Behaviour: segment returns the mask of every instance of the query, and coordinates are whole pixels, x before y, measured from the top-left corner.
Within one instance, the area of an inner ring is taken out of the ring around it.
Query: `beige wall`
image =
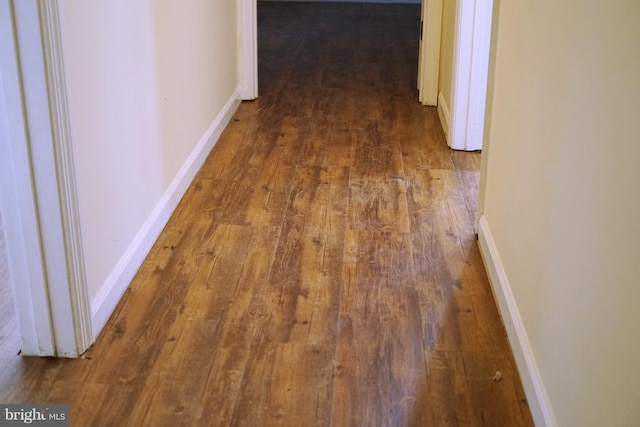
[[[164,0],[89,2],[82,0],[66,0],[59,3],[77,181],[89,294],[92,300],[102,291],[107,279],[131,249],[141,231],[196,147],[237,88],[236,10],[234,0],[176,2]]]
[[[443,0],[442,7],[442,28],[441,39],[440,62],[439,83],[438,85],[441,96],[440,100],[444,100],[447,109],[451,112],[452,106],[452,84],[453,68],[454,46],[454,38],[456,21],[457,5],[457,0]]]
[[[496,41],[488,136],[489,149],[484,160],[484,214],[509,285],[544,386],[559,426],[640,426],[640,162],[640,2],[633,0],[594,1],[558,0],[506,0],[500,2]]]

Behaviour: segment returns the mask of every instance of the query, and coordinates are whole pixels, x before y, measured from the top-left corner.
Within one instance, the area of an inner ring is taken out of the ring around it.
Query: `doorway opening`
[[[358,104],[358,92],[385,91],[398,95],[407,94],[417,101],[418,48],[420,29],[420,3],[381,3],[277,2],[262,0],[257,2],[258,38],[258,81],[260,98],[269,97],[276,93],[281,103],[284,96],[291,96],[291,103],[313,103],[314,93],[328,91],[346,93],[353,98],[353,103]],[[305,107],[307,112],[314,107],[310,105]],[[303,88],[310,93],[300,93]],[[301,113],[298,105],[296,112]]]

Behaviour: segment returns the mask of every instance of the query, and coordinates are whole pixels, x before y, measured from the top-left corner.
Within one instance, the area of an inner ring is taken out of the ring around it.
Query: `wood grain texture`
[[[531,417],[475,240],[474,227],[480,153],[456,153],[448,149],[435,110],[417,103],[416,76],[419,5],[270,3],[259,3],[260,98],[240,106],[168,223],[94,346],[84,359],[37,359],[16,357],[11,330],[0,325],[0,348],[11,350],[0,355],[0,402],[70,403],[73,423],[90,426],[533,426]],[[493,380],[496,371],[503,373],[500,381]]]
[[[266,310],[271,316],[270,330],[265,338],[273,341],[318,344],[328,341],[335,342],[335,327],[337,320],[341,288],[340,284],[345,228],[345,205],[348,181],[348,169],[341,167],[300,167],[291,194],[288,211],[284,221],[281,239],[276,250],[274,265],[265,297]]]
[[[363,232],[352,230],[347,235],[347,255],[345,261],[345,279],[340,320],[340,334],[336,359],[339,375],[336,381],[334,401],[336,406],[336,425],[409,425],[416,411],[416,406],[420,400],[418,394],[425,378],[424,354],[422,341],[417,338],[421,335],[420,314],[413,275],[410,238],[407,233]]]

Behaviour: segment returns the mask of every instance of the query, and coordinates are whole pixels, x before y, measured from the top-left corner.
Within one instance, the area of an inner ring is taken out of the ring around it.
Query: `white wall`
[[[66,0],[59,2],[72,134],[88,286],[96,329],[100,329],[135,272],[206,154],[210,149],[236,106],[238,97],[235,0],[177,2],[156,0],[93,2]]]
[[[489,149],[484,160],[484,213],[480,233],[496,253],[484,251],[492,278],[498,294],[508,297],[500,306],[506,321],[521,335],[510,335],[515,351],[531,358],[527,367],[523,356],[518,362],[526,382],[540,386],[538,398],[548,398],[547,424],[552,425],[555,416],[558,426],[640,426],[640,246],[640,126],[640,3],[634,0],[588,1],[569,0],[499,1],[491,99],[488,136]],[[545,414],[537,414],[541,426]]]

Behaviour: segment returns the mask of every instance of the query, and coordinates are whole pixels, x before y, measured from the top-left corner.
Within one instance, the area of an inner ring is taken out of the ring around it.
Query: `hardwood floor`
[[[259,21],[261,97],[256,101],[243,103],[202,168],[86,359],[41,359],[2,355],[0,402],[71,403],[73,425],[118,426],[533,426],[532,419],[481,261],[472,226],[476,208],[480,153],[458,153],[448,150],[435,110],[417,103],[416,78],[420,6],[310,3],[259,3]],[[500,382],[493,379],[498,370],[503,374]]]

